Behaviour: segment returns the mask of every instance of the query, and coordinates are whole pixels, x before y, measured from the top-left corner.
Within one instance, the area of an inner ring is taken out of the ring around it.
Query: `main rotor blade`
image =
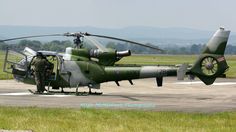
[[[0,41],[1,42],[9,41],[21,39],[32,38],[40,37],[53,36],[65,36],[62,34],[48,34],[46,35],[39,35],[29,36],[19,37],[7,39],[1,40]]]
[[[141,43],[136,42],[124,39],[113,37],[101,35],[90,34],[88,33],[84,33],[85,36],[92,36],[97,37],[110,39],[122,41],[134,44],[139,45],[145,47],[146,47],[160,51],[164,52],[162,51],[165,51],[157,47],[143,44]]]

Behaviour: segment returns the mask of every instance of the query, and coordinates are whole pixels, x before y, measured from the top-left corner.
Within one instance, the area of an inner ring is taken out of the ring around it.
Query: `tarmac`
[[[122,109],[137,109],[141,110],[164,111],[198,112],[213,112],[236,111],[236,79],[222,79],[224,78],[217,79],[213,85],[207,86],[198,80],[191,81],[186,79],[185,81],[177,81],[176,78],[164,78],[162,87],[157,87],[155,79],[147,79],[133,80],[134,85],[130,85],[129,81],[121,81],[119,87],[113,82],[103,83],[100,90],[97,90],[104,93],[102,95],[98,95],[76,96],[75,93],[65,94],[39,95],[30,93],[28,89],[35,90],[37,86],[20,83],[13,80],[0,80],[0,106],[10,106],[31,107],[76,108],[91,108]],[[65,89],[65,91],[70,92],[75,91],[74,87]],[[88,88],[80,88],[79,91],[88,91]]]

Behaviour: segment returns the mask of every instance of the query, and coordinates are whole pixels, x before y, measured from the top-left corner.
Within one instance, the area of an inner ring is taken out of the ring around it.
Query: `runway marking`
[[[182,84],[186,85],[195,84],[202,84],[204,83],[200,81],[196,81],[194,82],[176,82],[173,84],[181,84],[182,86]]]
[[[231,85],[236,85],[236,82],[219,82],[217,83],[213,83],[212,85],[218,86]],[[204,83],[200,81],[195,81],[197,82],[177,82],[173,84],[177,84],[184,85],[199,84],[204,84]]]
[[[236,85],[236,82],[224,82],[220,83],[215,83],[212,85],[221,85],[219,86],[224,85]]]
[[[35,94],[28,92],[19,92],[17,93],[0,93],[0,96],[17,96],[30,95],[40,96],[47,97],[68,97],[73,95],[43,95]]]
[[[29,95],[34,95],[32,93],[26,92],[22,93],[24,92],[21,92],[17,93],[1,93],[0,96],[16,96]]]

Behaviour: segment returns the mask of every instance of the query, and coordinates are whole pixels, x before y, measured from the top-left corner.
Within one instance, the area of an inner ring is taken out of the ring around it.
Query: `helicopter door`
[[[27,76],[26,72],[27,74],[27,63],[28,65],[27,57],[26,55],[20,52],[15,51],[7,49],[6,52],[4,64],[3,70],[4,72],[12,74],[21,76],[25,77]]]
[[[48,56],[47,59],[51,64],[52,65],[51,69],[47,69],[47,71],[45,71],[50,73],[48,77],[49,82],[50,81],[54,81],[57,80],[59,68],[59,64],[60,58],[57,56]]]

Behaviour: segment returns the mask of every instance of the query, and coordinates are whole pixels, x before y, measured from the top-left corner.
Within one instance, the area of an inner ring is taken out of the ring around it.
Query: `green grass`
[[[14,77],[10,74],[6,74],[8,73],[3,72],[3,68],[5,57],[5,52],[4,51],[0,51],[0,78],[1,80],[6,79],[11,79]]]
[[[193,63],[197,58],[197,56],[193,55],[134,55],[132,56],[126,57],[122,59],[122,60],[117,63],[120,64],[132,64],[149,65],[159,65],[157,64],[164,65],[171,65],[182,64],[184,62],[189,63]]]
[[[234,56],[226,56],[226,59],[228,64],[230,68],[229,69],[226,73],[227,77],[229,77],[236,78],[236,55],[232,55]]]
[[[199,113],[192,113],[170,112],[152,112],[148,111],[126,110],[87,109],[80,109],[44,108],[30,108],[8,107],[0,107],[0,129],[23,130],[30,129],[39,132],[61,132],[68,131],[66,132],[75,131],[140,131],[171,131],[169,132],[176,131],[174,132],[183,131],[215,131],[213,132],[222,131],[236,131],[236,112],[213,113],[209,114]]]

